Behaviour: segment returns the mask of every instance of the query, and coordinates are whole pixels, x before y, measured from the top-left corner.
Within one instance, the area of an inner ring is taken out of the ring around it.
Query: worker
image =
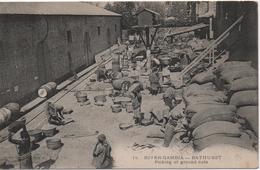
[[[166,106],[168,106],[171,111],[176,105],[176,96],[175,87],[173,83],[170,84],[172,85],[168,88],[167,89],[163,95],[163,100]]]
[[[99,66],[99,67],[95,72],[97,76],[97,81],[99,81],[99,82],[108,78],[106,76],[107,72],[107,69],[106,71],[105,65],[103,65]]]
[[[143,86],[141,82],[134,82],[129,89],[130,94],[128,95],[130,96],[132,100],[132,104],[134,116],[133,119],[134,117],[135,124],[141,124],[142,118],[143,120],[143,114],[141,113],[142,97],[142,96],[140,92],[143,90]]]
[[[170,72],[168,68],[170,67],[168,65],[166,68],[165,66],[162,70],[162,83],[164,84],[168,84],[171,80],[170,76]]]
[[[179,140],[186,142],[187,142],[187,135],[189,134],[187,128],[186,129],[187,125],[188,124],[184,123],[185,118],[184,120],[183,117],[178,117],[170,116],[168,121],[166,125],[165,124],[165,129],[164,134],[165,134],[163,147],[168,147],[170,144],[174,136],[178,133],[182,133],[179,138]]]
[[[32,161],[31,150],[31,144],[30,137],[27,130],[25,125],[24,124],[23,129],[20,133],[21,140],[15,139],[13,139],[15,132],[10,129],[8,129],[9,131],[9,138],[8,138],[11,143],[16,144],[17,148],[18,155],[18,159],[20,163],[20,169],[33,169]]]
[[[113,164],[113,159],[111,155],[111,149],[112,151],[110,144],[107,142],[106,137],[104,134],[100,134],[98,137],[98,141],[95,146],[93,153],[93,162],[94,166],[98,169],[111,169]]]
[[[150,87],[149,89],[151,94],[153,95],[157,95],[160,87],[160,80],[159,69],[156,67],[155,66],[152,70],[152,73],[149,75]]]
[[[60,105],[56,105],[50,102],[47,102],[46,107],[46,111],[47,119],[50,124],[59,125],[64,125],[65,123],[63,119],[64,119],[63,112],[62,114],[63,108],[64,107]]]

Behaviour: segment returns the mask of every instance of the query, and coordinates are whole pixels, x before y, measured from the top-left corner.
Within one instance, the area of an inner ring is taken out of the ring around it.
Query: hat
[[[104,134],[100,134],[97,138],[99,139],[97,140],[104,142],[106,140],[106,136]]]

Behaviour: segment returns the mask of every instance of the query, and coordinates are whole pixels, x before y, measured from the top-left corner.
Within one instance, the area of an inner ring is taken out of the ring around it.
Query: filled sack
[[[186,93],[187,97],[192,96],[217,96],[223,98],[227,98],[227,97],[223,91],[207,90],[198,90],[194,91],[190,91],[189,93]]]
[[[223,63],[217,66],[216,69],[217,72],[224,72],[229,70],[230,69],[242,67],[251,67],[252,63],[251,61],[230,61]]]
[[[191,83],[195,83],[202,84],[210,82],[211,82],[217,77],[212,73],[214,72],[210,70],[208,71],[202,72],[196,75],[191,79]]]
[[[193,83],[188,86],[187,89],[189,91],[204,90],[215,90],[215,85],[211,82],[203,84],[201,84]]]
[[[256,90],[249,90],[245,91],[240,91],[233,94],[230,100],[230,104],[233,105],[234,105],[238,107],[245,106],[258,105],[258,91]]]
[[[222,104],[224,103],[221,103],[217,104],[193,104],[186,107],[185,112],[188,116],[191,116],[197,113],[204,113],[208,114],[219,113],[223,113],[236,112],[236,107],[232,105]]]
[[[257,74],[257,70],[251,67],[245,67],[239,68],[239,67],[236,69],[230,69],[225,72],[222,73],[220,77],[220,79],[227,83],[231,84],[234,80],[246,77],[250,77],[255,76],[256,78]]]
[[[228,111],[229,112],[222,113],[216,112],[202,113],[198,113],[194,114],[192,118],[191,119],[189,126],[192,129],[194,129],[203,124],[207,122],[216,121],[221,121],[236,122],[236,117],[235,119],[236,114],[234,112]]]
[[[230,90],[233,91],[239,91],[252,90],[256,90],[258,87],[258,81],[257,77],[253,76],[255,77],[245,77],[240,79],[234,80],[235,81],[231,82],[231,86]]]
[[[186,100],[187,105],[194,104],[212,104],[225,103],[227,99],[228,98],[223,98],[220,96],[210,96],[203,95],[199,96],[189,96]]]
[[[193,143],[194,149],[200,151],[208,147],[209,147],[220,144],[226,144],[238,146],[244,148],[251,150],[255,150],[254,145],[257,141],[251,139],[249,135],[245,133],[241,133],[241,136],[239,137],[234,137],[228,136],[221,134],[216,134],[208,136],[207,137],[196,140],[193,141]]]
[[[240,135],[240,131],[241,125],[238,123],[234,123],[226,121],[209,121],[211,122],[207,122],[203,124],[202,124],[193,130],[192,135],[194,139],[194,140],[202,138],[215,134],[224,134],[227,136],[234,136],[239,137]]]
[[[241,117],[246,119],[248,123],[251,128],[255,133],[258,137],[258,106],[243,106],[245,107],[241,107],[237,110],[237,114]]]

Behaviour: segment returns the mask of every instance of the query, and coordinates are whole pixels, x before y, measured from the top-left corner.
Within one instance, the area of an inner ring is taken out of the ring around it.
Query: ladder
[[[190,71],[200,63],[200,61],[201,61],[207,57],[208,57],[209,61],[209,65],[210,64],[214,65],[214,62],[216,58],[215,53],[216,47],[224,41],[231,33],[231,31],[236,27],[234,26],[240,25],[240,24],[244,17],[244,15],[243,15],[240,17],[227,29],[215,40],[211,43],[210,44],[202,53],[200,53],[198,57],[193,60],[190,64],[181,71],[178,77],[178,78],[182,83],[183,85],[183,77]]]

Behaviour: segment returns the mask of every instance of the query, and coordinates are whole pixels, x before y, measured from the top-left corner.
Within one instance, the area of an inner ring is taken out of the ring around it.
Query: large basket
[[[115,104],[111,106],[113,114],[114,113],[118,113],[122,111],[121,105]]]
[[[48,139],[46,140],[47,148],[50,149],[54,150],[58,149],[62,146],[61,139],[57,138],[52,138],[54,139]]]
[[[49,126],[44,126],[42,129],[43,134],[47,137],[51,137],[55,135],[57,130],[56,131],[56,126],[48,125]]]
[[[28,134],[32,137],[34,137],[33,143],[34,142],[38,142],[42,140],[43,139],[43,135],[42,130],[38,129],[33,129],[35,130],[28,130]]]

